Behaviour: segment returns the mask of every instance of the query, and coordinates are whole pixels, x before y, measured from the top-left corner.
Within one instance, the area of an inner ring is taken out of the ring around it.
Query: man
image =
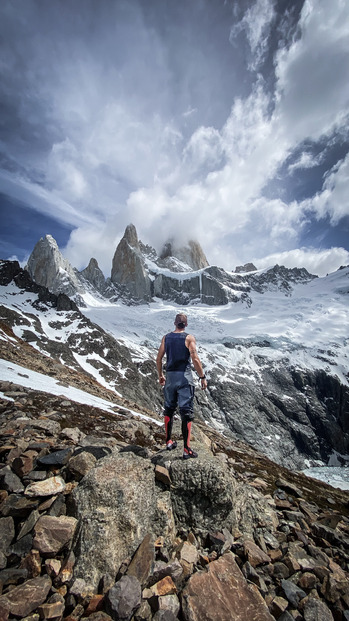
[[[203,391],[207,388],[207,382],[196,349],[196,342],[194,336],[184,332],[187,325],[187,316],[183,314],[177,314],[174,322],[175,330],[165,335],[162,339],[158,352],[156,361],[160,385],[164,387],[164,413],[167,451],[176,448],[177,444],[171,437],[175,410],[178,405],[182,423],[182,431],[184,446],[183,459],[196,458],[198,454],[190,448],[190,442],[191,426],[194,416],[193,412],[194,384],[190,363],[190,358],[199,377]],[[166,380],[163,374],[162,361],[166,354]]]

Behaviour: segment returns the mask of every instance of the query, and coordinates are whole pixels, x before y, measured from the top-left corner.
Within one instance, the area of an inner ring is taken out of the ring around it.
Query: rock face
[[[99,267],[97,260],[92,257],[87,267],[79,273],[80,278],[87,280],[99,293],[105,294],[107,289],[106,280],[103,273]]]
[[[112,283],[122,286],[132,297],[145,300],[149,300],[151,296],[151,288],[150,279],[144,266],[144,260],[140,250],[137,233],[134,225],[131,224],[126,227],[125,233],[116,250],[113,258],[111,276]]]
[[[46,235],[45,238],[41,238],[34,248],[30,256],[26,267],[32,279],[38,284],[48,288],[54,294],[64,293],[71,297],[84,293],[84,289],[76,273],[68,261],[64,258],[60,252],[56,242],[51,235]]]
[[[116,574],[123,560],[136,550],[148,532],[153,532],[157,536],[161,534],[166,535],[166,530],[162,533],[156,531],[157,507],[154,473],[150,463],[132,453],[127,453],[120,455],[110,456],[100,461],[97,466],[86,475],[77,489],[73,493],[74,515],[83,523],[79,541],[78,561],[75,574],[96,589],[100,579],[105,573]],[[113,540],[113,547],[109,545]]]

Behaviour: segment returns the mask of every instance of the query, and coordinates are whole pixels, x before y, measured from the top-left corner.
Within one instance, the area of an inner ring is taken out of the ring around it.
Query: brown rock
[[[271,561],[270,557],[262,550],[251,540],[245,540],[243,546],[244,544],[244,551],[250,563],[254,568],[260,565],[270,563]]]
[[[184,542],[181,547],[178,554],[180,561],[184,560],[185,562],[194,564],[197,562],[198,558],[198,551],[195,546],[190,543],[186,542]]]
[[[68,469],[73,476],[79,481],[93,468],[97,460],[95,456],[91,453],[87,451],[83,451],[83,452],[71,458],[68,465]]]
[[[155,470],[155,479],[163,483],[167,486],[171,486],[171,480],[169,472],[166,468],[159,465],[156,465]]]
[[[91,598],[87,607],[83,615],[87,617],[94,613],[101,610],[103,606],[104,596],[105,595],[97,594]]]
[[[274,621],[263,599],[254,588],[247,583],[234,559],[234,555],[228,552],[208,566],[208,572],[198,572],[192,575],[182,593],[182,604],[185,621],[233,621]]]
[[[38,453],[32,450],[28,450],[20,455],[20,456],[15,458],[12,463],[12,468],[15,473],[21,478],[25,475],[32,471],[34,466],[34,460]]]
[[[163,596],[177,593],[177,589],[175,584],[170,576],[167,576],[152,586],[151,585],[150,589],[155,596]]]
[[[33,547],[44,554],[54,554],[58,552],[72,539],[77,525],[77,521],[75,518],[66,516],[56,517],[45,515],[40,517],[35,526],[35,536],[33,542]]]
[[[144,585],[152,571],[155,560],[155,555],[154,538],[151,534],[147,534],[137,550],[129,566],[126,573],[137,578],[141,585]]]
[[[308,572],[304,572],[301,576],[297,584],[303,589],[313,589],[316,585],[318,581],[316,577],[313,573]]]
[[[283,555],[280,549],[275,549],[277,550],[270,550],[268,553],[269,556],[272,562],[275,562],[280,560],[281,559]]]
[[[49,602],[45,603],[38,607],[38,611],[41,619],[52,619],[61,618],[64,612],[65,606],[64,598],[56,594],[55,599],[57,601]]]
[[[64,491],[66,486],[65,482],[61,476],[55,476],[35,483],[29,484],[25,490],[25,496],[33,497],[50,496],[57,494]]]
[[[61,569],[62,563],[60,560],[56,559],[46,559],[45,562],[46,571],[48,575],[52,578],[52,577],[56,577],[59,573]]]
[[[271,613],[276,619],[287,609],[288,605],[288,601],[283,598],[279,596],[276,596],[272,601],[269,607],[269,609]]]
[[[0,610],[3,606],[4,609],[8,608],[10,614],[22,618],[27,616],[39,606],[44,603],[48,594],[52,584],[50,579],[47,575],[42,577],[36,578],[27,581],[23,584],[16,587],[5,595],[0,597]]]
[[[61,569],[57,578],[55,582],[55,586],[65,584],[71,581],[73,577],[73,573],[75,562],[75,555],[73,551],[71,551],[68,556],[63,563]]]
[[[41,559],[39,551],[32,549],[26,557],[21,561],[20,568],[28,569],[28,576],[32,578],[38,578],[41,574]]]

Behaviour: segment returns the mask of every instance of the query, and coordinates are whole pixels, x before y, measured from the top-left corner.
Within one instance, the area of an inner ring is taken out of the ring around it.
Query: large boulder
[[[230,526],[235,522],[234,512],[235,482],[224,464],[216,459],[208,451],[201,449],[198,459],[183,461],[176,460],[171,463],[170,473],[173,484],[171,494],[173,509],[177,525],[187,530],[191,529],[195,532],[215,530]]]
[[[75,578],[82,579],[96,590],[100,579],[105,574],[115,575],[123,561],[133,555],[148,532],[157,536],[166,535],[173,529],[173,520],[168,492],[162,493],[156,490],[153,464],[148,460],[129,452],[118,454],[114,452],[109,456],[100,460],[84,478],[72,494],[72,512],[80,521],[81,529],[75,551],[77,559],[74,574]]]

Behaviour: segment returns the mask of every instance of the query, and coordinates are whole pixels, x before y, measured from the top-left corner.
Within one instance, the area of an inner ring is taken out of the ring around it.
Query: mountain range
[[[15,344],[9,337],[29,343],[34,350],[82,374],[122,398],[133,402],[148,412],[161,413],[163,398],[157,379],[155,359],[161,336],[172,329],[175,315],[180,309],[188,314],[189,329],[197,338],[199,353],[209,380],[207,393],[196,390],[195,405],[197,419],[228,437],[244,440],[278,463],[293,469],[319,464],[346,464],[349,451],[348,317],[349,268],[345,267],[323,278],[318,278],[303,269],[289,269],[277,265],[261,271],[253,265],[240,266],[230,273],[217,266],[209,266],[201,245],[193,240],[180,248],[172,239],[167,242],[160,253],[139,241],[135,226],[129,225],[114,254],[110,277],[106,278],[93,257],[86,269],[79,272],[63,257],[54,239],[48,235],[37,243],[24,270],[16,262],[2,261],[0,265],[0,315],[3,337],[2,358],[14,357]]]

